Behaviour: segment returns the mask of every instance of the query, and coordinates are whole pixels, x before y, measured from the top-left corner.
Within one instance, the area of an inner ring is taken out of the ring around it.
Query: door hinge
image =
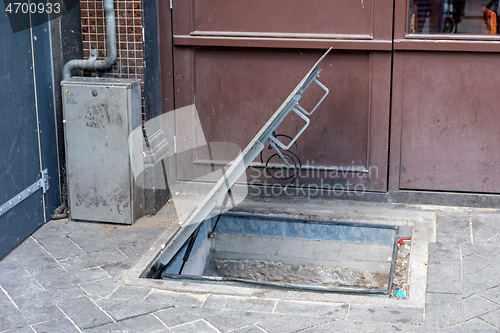
[[[169,5],[171,10],[172,8],[172,4],[173,0],[169,0]]]
[[[1,216],[14,207],[29,196],[37,191],[41,188],[44,194],[49,188],[48,170],[46,169],[41,172],[41,178],[34,183],[1,206],[0,207],[0,216]]]
[[[178,153],[177,152],[177,147],[176,136],[174,136],[173,138],[173,142],[174,148],[173,146],[174,150],[174,154]]]

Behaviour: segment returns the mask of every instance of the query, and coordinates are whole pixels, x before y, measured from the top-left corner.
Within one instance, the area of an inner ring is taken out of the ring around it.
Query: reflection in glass
[[[409,32],[413,34],[472,34],[476,35],[481,34],[494,35],[498,34],[499,12],[499,4],[500,0],[410,0]]]

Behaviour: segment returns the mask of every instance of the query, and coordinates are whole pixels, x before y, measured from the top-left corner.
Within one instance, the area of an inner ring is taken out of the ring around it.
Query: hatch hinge
[[[39,190],[41,188],[44,194],[49,188],[48,170],[46,169],[41,172],[41,178],[34,183],[30,186],[15,196],[0,207],[0,216],[1,216],[21,202],[32,194]]]

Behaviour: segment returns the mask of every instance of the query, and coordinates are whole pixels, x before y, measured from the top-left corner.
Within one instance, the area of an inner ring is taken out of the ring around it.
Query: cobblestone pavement
[[[145,217],[132,226],[86,223],[63,220],[48,222],[0,261],[0,332],[173,332],[177,333],[230,332],[248,333],[265,332],[432,332],[498,332],[500,327],[500,211],[491,210],[407,207],[397,206],[393,210],[426,210],[436,218],[436,243],[429,243],[429,251],[425,308],[397,306],[405,300],[394,300],[393,307],[361,304],[222,295],[210,293],[175,292],[140,286],[126,285],[125,275],[166,228],[156,218]]]

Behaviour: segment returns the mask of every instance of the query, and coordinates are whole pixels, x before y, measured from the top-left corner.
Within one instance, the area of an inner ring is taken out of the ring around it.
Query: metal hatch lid
[[[245,172],[250,163],[258,156],[263,149],[267,140],[274,147],[278,146],[283,149],[287,150],[303,132],[310,122],[307,117],[312,114],[325,98],[329,91],[325,86],[320,83],[317,79],[321,70],[319,65],[332,49],[331,46],[314,65],[260,130],[241,153],[232,162],[230,166],[227,170],[217,182],[201,203],[189,216],[183,223],[181,220],[181,228],[179,229],[168,247],[158,260],[163,264],[167,264],[188,239],[195,230],[204,220],[208,218],[212,211],[217,207],[217,203],[222,201],[230,189],[241,175]],[[306,122],[306,125],[300,130],[289,144],[288,147],[276,139],[273,134],[281,124],[290,112],[294,112]],[[325,94],[315,106],[312,111],[308,112],[301,107],[298,103],[303,93],[313,82],[326,92]]]

